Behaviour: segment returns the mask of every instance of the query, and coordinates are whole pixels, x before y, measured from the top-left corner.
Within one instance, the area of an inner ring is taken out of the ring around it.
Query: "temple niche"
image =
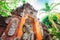
[[[36,18],[38,20],[38,18],[37,18],[37,10],[36,10],[32,7],[32,5],[30,5],[29,3],[23,4],[21,7],[19,7],[12,11],[12,14],[17,15],[19,16],[22,17],[23,15],[30,14],[32,18],[33,17],[33,18]],[[22,36],[22,40],[25,38],[25,39],[30,40],[30,39],[27,39],[29,34],[31,32],[33,34],[29,36],[29,37],[31,37],[32,39],[34,39],[34,32],[33,31],[31,31],[31,27],[33,26],[31,24],[28,18],[25,24],[24,24],[24,28],[23,27],[24,35]],[[51,37],[49,33],[48,28],[44,24],[40,22],[41,26],[43,30],[42,30],[43,32],[42,32],[43,33],[43,40],[51,40]],[[26,30],[27,28],[30,29],[30,32],[28,30]],[[28,27],[29,26],[29,27]],[[25,30],[25,31],[24,30]],[[25,37],[26,37],[26,38]]]
[[[36,10],[32,7],[33,6],[28,3],[27,3],[25,4],[24,4],[20,7],[19,7],[12,11],[12,15],[16,15],[21,17],[20,18],[23,16],[26,16],[24,15],[29,14],[32,18],[36,18],[37,20],[37,10]],[[23,34],[21,40],[34,40],[34,32],[32,30],[32,25],[30,21],[30,18],[29,18],[27,19],[26,20],[26,21],[24,25],[23,26]]]
[[[10,36],[13,35],[17,27],[13,27],[16,26],[15,22],[17,23],[18,22],[19,23],[19,20],[21,20],[22,16],[26,16],[26,14],[29,14],[30,17],[32,17],[33,19],[36,19],[38,21],[38,19],[37,19],[37,10],[34,9],[32,6],[33,6],[28,3],[22,5],[22,6],[16,8],[16,9],[13,9],[11,13],[12,15],[6,19],[6,24],[8,24],[6,25],[7,26],[7,30],[8,28],[11,29],[7,32]],[[23,34],[20,40],[36,40],[35,36],[36,37],[33,31],[32,31],[32,25],[30,21],[31,21],[30,18],[26,19],[25,24],[24,24],[22,29],[23,29]],[[44,24],[40,22],[40,27],[41,27],[42,33],[43,34],[43,40],[50,40],[51,37],[47,29],[47,27]],[[9,22],[12,20],[13,22],[11,23],[12,25],[10,25],[11,27],[7,26],[8,25],[10,24]],[[12,19],[17,18],[15,20],[12,20]],[[12,33],[11,30],[13,30],[14,32]],[[17,20],[16,22],[15,20]],[[38,31],[40,31],[38,30]],[[10,39],[8,38],[8,39]],[[10,19],[11,19],[11,20]],[[18,19],[18,20],[17,19]],[[6,29],[6,28],[5,28]],[[13,29],[14,29],[14,30]]]

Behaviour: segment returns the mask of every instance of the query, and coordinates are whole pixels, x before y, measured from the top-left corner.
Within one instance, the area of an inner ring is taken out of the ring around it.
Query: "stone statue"
[[[23,33],[22,40],[34,40],[34,32],[32,31],[32,27],[30,23],[29,26],[26,22],[25,25],[23,27]]]

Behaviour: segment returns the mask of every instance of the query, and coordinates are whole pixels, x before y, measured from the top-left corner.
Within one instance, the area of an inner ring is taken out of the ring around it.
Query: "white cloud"
[[[37,4],[37,0],[25,0],[29,3],[37,10],[41,9],[43,6],[38,3]],[[17,6],[18,7],[22,5],[23,3],[20,1]]]
[[[60,0],[53,0],[54,3],[56,3],[60,2]]]
[[[17,5],[18,8],[20,6],[24,4],[20,1]]]
[[[37,0],[27,0],[28,4],[29,3],[37,10],[41,9],[43,6],[41,6],[38,2],[37,4]]]

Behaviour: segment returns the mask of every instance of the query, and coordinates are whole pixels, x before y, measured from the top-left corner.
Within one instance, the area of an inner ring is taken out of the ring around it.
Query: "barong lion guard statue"
[[[1,38],[1,39],[6,40],[44,40],[45,36],[44,38],[44,31],[42,31],[46,29],[47,30],[47,28],[44,28],[41,23],[40,24],[37,18],[37,11],[28,3],[24,4],[22,4],[24,5],[13,10],[12,10],[11,14],[13,15],[11,17],[7,19],[9,21],[7,22],[8,24]],[[49,35],[48,35],[47,39],[48,38],[47,40],[49,40]],[[49,34],[48,31],[45,32],[48,34]],[[46,36],[47,36],[47,35],[46,34]]]

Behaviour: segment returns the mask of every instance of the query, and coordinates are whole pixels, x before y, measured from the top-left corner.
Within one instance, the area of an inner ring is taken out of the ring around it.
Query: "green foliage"
[[[48,2],[45,3],[45,8],[42,8],[41,10],[49,13],[53,10],[56,10],[54,8],[59,5],[60,5],[60,3],[53,3],[50,5],[49,6]]]
[[[46,9],[44,10],[49,11],[50,11],[50,7],[48,3],[45,3],[45,7]]]
[[[12,8],[14,9],[18,6],[16,5],[21,1],[19,0],[9,0],[7,3],[7,0],[1,0],[0,3],[0,15],[4,17],[8,17],[10,13],[12,10]],[[22,1],[23,1],[24,0],[22,0]],[[12,6],[13,6],[13,7],[12,7]]]
[[[59,40],[60,36],[59,32],[60,33],[58,30],[60,30],[58,27],[57,29],[57,23],[59,23],[59,21],[56,15],[55,15],[51,12],[56,6],[60,5],[60,3],[55,4],[57,3],[54,4],[53,2],[50,6],[48,3],[45,3],[45,8],[41,9],[42,11],[46,11],[44,12],[48,14],[42,21],[48,28],[50,33],[54,35],[55,39],[56,40],[58,39]],[[54,13],[55,13],[55,12],[54,11]]]
[[[26,3],[26,0],[22,0],[23,3]]]
[[[10,11],[10,8],[8,7],[6,2],[4,1],[0,1],[0,15],[5,17],[9,17],[8,16],[7,12]]]
[[[60,32],[57,32],[55,28],[53,27],[51,28],[49,28],[50,34],[53,34],[55,40],[59,39],[58,40],[60,39]]]
[[[52,27],[52,19],[56,24],[58,21],[57,15],[56,17],[54,14],[50,14],[45,17],[44,18],[42,21],[44,24],[48,25],[48,27]]]
[[[53,15],[53,20],[56,24],[58,21],[58,17],[55,15]]]
[[[56,15],[54,14],[50,15],[52,14],[47,15],[45,18],[44,18],[42,22],[48,27],[50,34],[54,35],[55,39],[57,40],[58,39],[59,40],[60,38],[60,32],[56,30],[56,29],[53,25],[53,21],[55,24],[55,26],[57,24],[59,20],[58,19]],[[60,28],[59,26],[58,30],[60,30],[59,28]],[[58,26],[56,26],[56,27],[57,27]]]
[[[52,26],[52,24],[49,20],[49,16],[47,16],[41,21],[49,28],[53,27]]]

